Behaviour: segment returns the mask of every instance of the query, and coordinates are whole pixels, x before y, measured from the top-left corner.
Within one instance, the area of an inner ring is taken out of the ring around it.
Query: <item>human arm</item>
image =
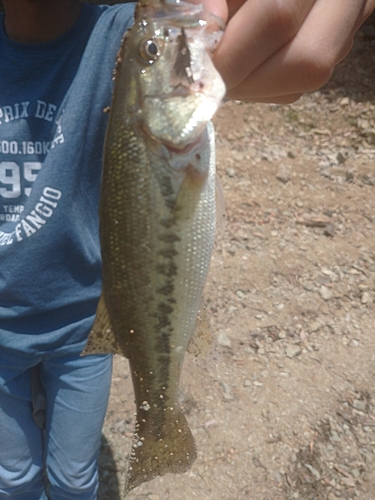
[[[325,84],[330,77],[335,67],[350,51],[356,31],[375,8],[375,0],[201,0],[209,11],[223,18],[227,23],[226,31],[214,55],[214,62],[227,84],[227,98],[248,101],[286,103],[293,102],[305,92],[313,91]]]

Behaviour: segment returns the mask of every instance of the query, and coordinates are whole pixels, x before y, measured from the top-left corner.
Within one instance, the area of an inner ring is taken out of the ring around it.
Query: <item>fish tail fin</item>
[[[181,410],[173,410],[163,422],[158,424],[150,418],[145,419],[137,415],[137,421],[126,480],[125,491],[125,495],[131,490],[143,483],[168,473],[184,473],[190,469],[196,458],[196,449],[194,439],[189,427],[186,419]]]

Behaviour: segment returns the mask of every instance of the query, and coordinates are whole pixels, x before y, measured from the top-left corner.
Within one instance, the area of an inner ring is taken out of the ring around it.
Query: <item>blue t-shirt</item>
[[[103,146],[107,117],[103,109],[110,104],[112,88],[112,74],[122,37],[132,22],[134,5],[98,6],[83,4],[79,20],[66,34],[50,42],[41,44],[21,44],[10,40],[4,32],[2,16],[0,24],[0,348],[27,355],[52,351],[64,353],[76,352],[82,349],[93,321],[101,287],[101,263],[98,230],[98,206]]]

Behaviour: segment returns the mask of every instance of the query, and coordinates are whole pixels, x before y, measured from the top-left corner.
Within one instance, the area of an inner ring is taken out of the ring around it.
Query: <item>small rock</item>
[[[228,400],[232,400],[233,398],[232,392],[230,386],[222,380],[219,381],[224,393],[223,395],[224,399]]]
[[[251,387],[251,385],[252,385],[250,380],[246,379],[247,380],[244,380],[243,386],[246,387]]]
[[[339,435],[335,430],[331,429],[330,434],[330,438],[331,442],[335,442],[337,443],[341,442],[341,439]]]
[[[313,284],[311,283],[305,283],[302,285],[305,290],[310,292],[315,290],[315,288]]]
[[[330,276],[324,275],[318,275],[316,279],[317,284],[323,285],[324,286],[331,283],[331,279]]]
[[[328,499],[326,500],[339,500],[334,493],[330,492],[328,496]]]
[[[345,171],[345,180],[348,182],[352,182],[354,179],[354,170],[351,168],[350,168]]]
[[[362,130],[369,129],[370,125],[369,121],[363,118],[360,118],[360,116],[357,120],[357,126]]]
[[[321,286],[320,290],[320,294],[323,300],[327,301],[331,299],[332,297],[332,293],[327,287],[323,286]]]
[[[220,346],[226,347],[230,348],[232,344],[231,345],[231,341],[225,332],[220,332],[218,335],[218,342]]]
[[[335,229],[333,224],[329,223],[331,224],[327,224],[324,229],[323,232],[324,235],[329,237],[333,237],[335,233]]]
[[[235,172],[234,168],[228,167],[226,170],[226,175],[231,178],[235,177]]]
[[[231,245],[231,246],[228,250],[227,248],[227,252],[231,255],[235,255],[237,251],[237,246],[235,245]]]
[[[363,131],[363,135],[364,135],[366,140],[368,144],[373,145],[375,144],[375,129],[370,128]]]
[[[352,474],[355,479],[356,477],[356,479],[360,477],[360,472],[358,468],[356,468],[352,470],[351,473]]]
[[[354,488],[356,483],[354,478],[347,477],[343,477],[342,479],[341,477],[341,481],[345,486],[349,487]]]
[[[343,153],[339,151],[336,155],[336,160],[338,164],[342,164],[346,161],[346,157]]]
[[[361,411],[366,412],[366,403],[363,401],[356,399],[353,402],[353,407],[358,410]]]
[[[273,474],[274,478],[277,483],[282,483],[282,478],[278,470],[274,471]]]
[[[365,283],[362,283],[358,285],[359,290],[362,292],[369,291],[370,289],[370,285],[369,285]]]
[[[278,304],[274,304],[274,306],[277,310],[281,310],[284,309],[285,305],[282,303],[276,303]]]
[[[296,218],[296,223],[302,225],[304,225],[308,227],[326,227],[328,223],[329,224],[331,223],[331,219],[328,217],[324,215],[319,215],[306,213]]]
[[[292,358],[294,358],[300,355],[302,351],[301,348],[297,345],[288,345],[285,352],[286,352],[287,357]]]
[[[364,304],[368,304],[372,303],[372,297],[370,293],[365,291],[364,291],[361,296],[361,303]]]
[[[304,465],[316,479],[317,480],[319,481],[321,477],[320,473],[311,465],[307,463],[304,464]]]
[[[285,184],[290,181],[291,175],[289,170],[282,164],[281,164],[276,174],[276,179]]]
[[[308,330],[312,333],[318,331],[321,326],[321,322],[319,321],[313,321],[309,327]]]

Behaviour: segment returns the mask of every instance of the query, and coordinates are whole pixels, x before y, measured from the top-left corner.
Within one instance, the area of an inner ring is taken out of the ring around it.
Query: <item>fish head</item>
[[[205,12],[203,6],[177,1],[160,1],[140,0],[136,10],[135,25],[126,41],[128,57],[131,57],[131,64],[126,65],[130,74],[130,113],[143,133],[172,150],[180,151],[197,142],[203,130],[218,108],[225,92],[225,86],[221,77],[212,63],[211,54],[223,31],[221,22]]]

